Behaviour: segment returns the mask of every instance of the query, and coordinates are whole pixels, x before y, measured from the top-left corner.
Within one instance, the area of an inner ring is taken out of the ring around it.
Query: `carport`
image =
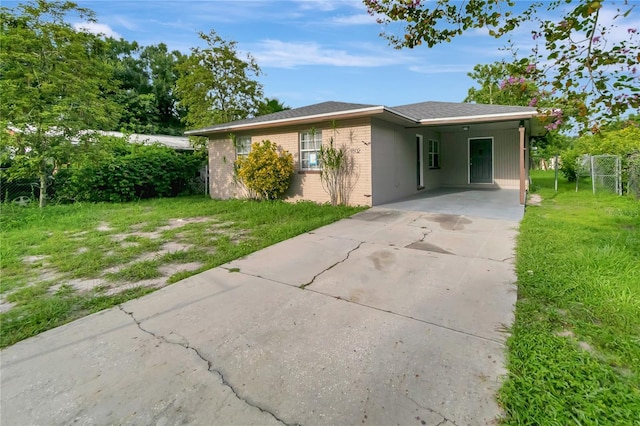
[[[478,188],[438,188],[378,206],[383,208],[407,211],[437,213],[515,221],[519,222],[524,214],[524,205],[520,204],[518,189]]]

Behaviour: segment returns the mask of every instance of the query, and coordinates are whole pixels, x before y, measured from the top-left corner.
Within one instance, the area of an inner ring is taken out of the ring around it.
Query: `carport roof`
[[[402,122],[407,125],[421,125],[455,123],[466,120],[471,121],[481,121],[531,118],[537,114],[537,109],[528,107],[442,102],[425,102],[398,106],[390,108],[383,105],[363,104],[330,101],[312,105],[278,112],[271,114],[224,123],[201,129],[187,131],[184,135],[193,136],[204,136],[212,134],[243,130],[305,123],[311,121],[340,119],[378,115],[389,120]]]
[[[523,113],[535,114],[537,112],[536,108],[528,107],[481,104],[442,102],[429,101],[419,103],[397,106],[393,107],[392,109],[403,114],[413,117],[418,121],[447,118],[478,116],[501,115]]]

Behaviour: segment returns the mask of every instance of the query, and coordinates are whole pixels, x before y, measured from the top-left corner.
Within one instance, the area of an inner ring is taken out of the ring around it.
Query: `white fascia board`
[[[216,133],[241,129],[248,129],[264,127],[271,127],[275,125],[294,123],[302,121],[310,121],[322,119],[328,119],[333,117],[348,116],[359,116],[385,112],[385,106],[374,106],[365,108],[318,114],[289,118],[251,123],[237,124],[231,124],[210,129],[203,129],[187,131],[183,133],[188,136],[201,136],[212,133]]]
[[[399,112],[391,108],[384,107],[384,111],[388,112],[411,122],[415,123],[419,122],[415,118]]]
[[[492,121],[498,121],[518,119],[529,119],[538,115],[538,111],[533,111],[529,112],[519,112],[495,114],[450,117],[429,119],[424,119],[420,120],[420,124],[427,125],[458,124],[461,123],[487,122]]]

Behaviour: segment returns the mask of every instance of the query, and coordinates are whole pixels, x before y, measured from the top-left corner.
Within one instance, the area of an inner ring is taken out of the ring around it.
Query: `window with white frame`
[[[236,158],[247,157],[251,149],[251,136],[240,136],[235,138],[235,142],[236,154]]]
[[[300,132],[299,136],[300,166],[300,170],[321,170],[320,157],[320,149],[322,145],[322,132],[318,130],[311,130],[309,131]]]
[[[428,140],[428,168],[440,168],[440,156],[439,149],[440,145],[438,140]]]

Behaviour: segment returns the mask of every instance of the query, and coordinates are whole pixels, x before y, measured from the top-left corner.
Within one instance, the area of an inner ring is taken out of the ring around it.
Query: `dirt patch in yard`
[[[136,237],[147,238],[153,240],[161,238],[163,232],[183,227],[190,224],[197,223],[213,222],[213,219],[205,217],[193,217],[195,218],[175,219],[177,218],[168,219],[167,224],[159,227],[152,231],[145,232],[140,230],[148,225],[144,223],[137,224],[131,227],[131,232],[123,233],[119,233],[111,235],[111,239],[116,242],[124,241],[126,239],[130,237]],[[217,228],[221,227],[222,224],[217,223],[211,226]]]
[[[161,277],[137,281],[138,282],[129,282],[125,281],[108,284],[109,288],[105,291],[105,295],[114,295],[125,290],[140,287],[160,288],[166,286],[170,277],[175,274],[180,272],[197,270],[203,266],[200,262],[190,262],[188,263],[173,263],[162,265],[158,269],[162,275]]]
[[[126,241],[130,238],[156,240],[164,241],[159,248],[141,253],[134,258],[120,264],[104,268],[95,276],[84,278],[72,278],[67,274],[60,272],[50,264],[48,255],[30,255],[22,258],[23,263],[29,266],[32,276],[26,286],[32,286],[44,283],[50,283],[46,293],[53,295],[62,289],[70,287],[81,293],[96,291],[100,294],[113,295],[131,288],[142,287],[160,288],[166,286],[172,276],[179,273],[201,269],[204,263],[191,260],[187,253],[195,248],[202,249],[215,254],[215,247],[204,247],[194,244],[194,235],[208,235],[213,242],[224,236],[234,242],[238,242],[248,238],[246,231],[233,228],[234,222],[220,222],[208,217],[195,217],[193,218],[171,218],[155,229],[150,229],[149,224],[144,221],[131,226],[129,232],[114,233],[108,236],[120,248],[129,248],[144,247],[144,241]],[[129,277],[126,272],[120,276],[117,274],[128,268],[135,267],[137,263],[158,261],[156,277],[136,280]],[[90,238],[90,230],[79,232],[69,232],[66,237],[74,241]],[[0,295],[0,312],[5,312],[13,308],[14,304],[6,301],[6,296],[13,291]],[[93,232],[109,232],[115,230],[110,223],[103,221],[98,224]],[[162,262],[163,257],[185,251],[184,262],[172,259]],[[112,249],[99,252],[103,258],[120,254],[116,250]],[[92,250],[84,245],[74,250],[76,255],[82,255]],[[187,224],[207,223],[206,229],[188,229]],[[184,227],[185,230],[173,235],[164,232]]]
[[[528,206],[540,206],[542,202],[542,197],[538,194],[531,194],[527,203]]]

